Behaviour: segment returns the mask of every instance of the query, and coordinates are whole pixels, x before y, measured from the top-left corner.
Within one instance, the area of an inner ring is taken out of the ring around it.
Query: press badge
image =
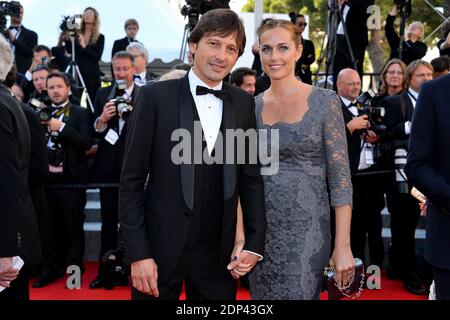
[[[111,129],[109,129],[109,130],[105,136],[105,140],[109,142],[111,145],[115,145],[119,138],[119,136],[115,130]]]
[[[366,143],[364,147],[364,149],[365,161],[367,165],[372,165],[374,164],[373,155],[373,149],[372,145]]]

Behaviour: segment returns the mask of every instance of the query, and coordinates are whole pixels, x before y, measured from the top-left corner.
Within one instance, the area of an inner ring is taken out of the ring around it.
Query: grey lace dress
[[[279,171],[273,175],[263,175],[265,186],[265,196],[267,215],[267,228],[264,258],[255,268],[249,276],[251,297],[257,300],[319,299],[324,267],[328,265],[330,254],[330,213],[329,198],[333,207],[352,204],[352,189],[344,124],[339,97],[332,91],[314,87],[308,99],[308,109],[301,120],[290,124],[279,122],[271,126],[263,123],[261,114],[263,107],[263,93],[256,98],[257,129],[279,129]],[[270,130],[268,130],[267,150],[270,150]],[[327,191],[327,177],[330,185],[330,195]]]

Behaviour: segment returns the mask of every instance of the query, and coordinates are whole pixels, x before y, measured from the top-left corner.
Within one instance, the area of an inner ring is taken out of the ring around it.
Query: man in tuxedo
[[[355,68],[352,61],[345,35],[345,31],[346,29],[350,44],[356,63],[356,69],[362,79],[363,73],[363,66],[365,51],[368,44],[368,34],[367,21],[369,17],[367,13],[367,8],[376,2],[373,0],[336,0],[343,19],[338,22],[338,26],[336,32],[336,52],[333,63],[333,75],[334,87],[336,87],[337,76],[342,69],[347,68]],[[338,15],[338,12],[333,13]],[[335,1],[328,1],[332,3]]]
[[[434,267],[433,278],[435,282],[436,300],[450,300],[450,251],[448,247],[450,240],[450,150],[447,145],[450,140],[450,111],[447,104],[450,99],[450,74],[422,85],[413,117],[410,139],[408,158],[405,171],[410,182],[420,190],[427,198],[427,225],[425,247],[425,258]]]
[[[49,157],[49,184],[87,182],[89,177],[86,153],[92,146],[89,112],[84,108],[70,104],[69,99],[70,84],[68,78],[64,73],[56,72],[50,74],[47,79],[48,94],[52,104],[52,119],[46,123],[46,129],[47,149]],[[41,276],[33,283],[33,287],[38,288],[43,287],[52,282],[59,276],[64,275],[67,265],[78,265],[83,272],[84,244],[84,209],[86,202],[86,193],[84,189],[47,189],[46,193],[52,230],[58,248],[52,253],[52,263],[45,261]]]
[[[233,155],[224,152],[223,146],[233,142],[224,134],[225,130],[250,129],[256,126],[253,96],[223,81],[245,48],[245,32],[242,22],[234,12],[228,9],[215,9],[204,14],[190,35],[189,46],[194,56],[194,66],[184,78],[153,83],[140,88],[129,123],[121,181],[119,200],[119,216],[121,231],[125,244],[127,260],[131,263],[131,273],[133,285],[132,299],[178,299],[185,280],[187,299],[211,299],[234,300],[236,295],[236,281],[229,272],[242,265],[254,266],[263,256],[266,223],[263,184],[259,164],[249,164],[249,147],[257,147],[246,138],[245,151],[237,147]],[[238,258],[230,263],[235,238],[238,195],[242,204],[246,237],[244,249]],[[182,139],[186,149],[177,152],[180,142],[176,136],[182,132],[198,140],[193,154],[190,149],[191,145]],[[212,161],[211,157],[221,154],[229,157],[225,164]],[[244,159],[244,164],[236,164],[237,156]],[[219,137],[225,137],[222,145]]]
[[[126,119],[119,114],[115,105],[112,99],[119,97],[129,100],[132,107],[138,88],[133,79],[135,59],[133,55],[126,51],[119,51],[113,58],[112,63],[116,84],[99,90],[94,104],[95,108],[95,117],[94,128],[97,133],[98,146],[97,153],[92,169],[92,173],[94,180],[103,183],[116,183],[120,181],[120,177],[124,147],[126,136]],[[104,254],[109,251],[117,248],[118,244],[117,234],[118,216],[118,208],[119,190],[116,188],[100,188],[100,195],[102,226],[101,231],[101,246],[99,260],[101,261]],[[104,266],[100,264],[98,275],[90,284],[90,289],[96,289],[105,286]],[[126,89],[117,88],[117,85],[120,81],[126,81]]]
[[[353,207],[351,231],[351,245],[354,256],[359,258],[366,262],[365,257],[366,238],[368,239],[369,247],[370,263],[381,267],[384,255],[382,236],[382,221],[381,212],[384,207],[384,197],[381,178],[378,174],[367,174],[374,171],[375,166],[373,154],[373,143],[377,142],[378,137],[370,128],[370,123],[366,114],[360,114],[356,100],[361,90],[361,80],[359,75],[355,70],[347,68],[340,71],[337,80],[338,93],[341,99],[344,121],[346,125],[346,132],[353,189]]]
[[[119,39],[114,41],[111,57],[114,57],[115,54],[120,51],[124,51],[127,49],[128,45],[134,42],[139,42],[136,40],[136,36],[139,30],[139,25],[136,19],[129,19],[125,21],[125,23],[124,27],[126,34],[125,38]]]
[[[414,294],[423,295],[427,294],[427,289],[422,284],[422,279],[418,276],[417,271],[415,251],[415,232],[420,216],[420,209],[416,199],[415,199],[408,193],[397,192],[396,178],[393,173],[387,187],[387,195],[388,207],[390,208],[392,241],[389,256],[391,266],[389,272],[390,277],[397,277],[403,280],[405,286],[408,291]],[[433,67],[429,63],[422,60],[417,60],[410,63],[407,68],[405,78],[408,88],[403,94],[388,97],[383,100],[383,105],[386,111],[385,119],[385,123],[387,127],[386,140],[393,145],[392,151],[390,156],[393,166],[395,157],[395,149],[400,147],[407,149],[411,130],[411,123],[415,109],[417,99],[419,95],[420,86],[424,83],[432,79],[433,73]]]
[[[128,45],[126,49],[129,53],[133,55],[135,60],[135,65],[134,76],[133,76],[135,84],[139,87],[156,78],[153,74],[147,71],[147,67],[149,59],[149,55],[148,51],[142,43],[137,42],[133,42]]]
[[[15,60],[17,68],[17,72],[24,74],[28,69],[32,63],[33,57],[33,48],[37,45],[38,41],[38,35],[33,31],[26,28],[22,25],[24,10],[23,6],[21,4],[20,8],[20,12],[19,16],[11,16],[11,25],[8,32],[9,40],[13,49],[15,56]]]
[[[26,269],[38,263],[42,257],[39,242],[39,233],[35,214],[29,191],[28,182],[30,166],[30,158],[31,150],[30,133],[26,118],[18,102],[4,85],[0,83],[0,200],[2,207],[0,211],[0,286],[7,287],[0,295],[0,300],[7,300],[16,301],[29,299],[28,282],[28,273]],[[14,56],[9,43],[0,35],[0,82],[4,81],[13,64]],[[13,267],[13,259],[19,255],[25,262],[24,268],[18,273]]]
[[[40,65],[44,67],[44,61],[49,61],[51,58],[51,50],[47,47],[43,45],[37,45],[33,50],[33,59],[32,63],[24,75],[19,84],[20,84],[24,91],[24,95],[25,101],[28,101],[35,88],[33,84],[33,70]],[[46,81],[46,76],[45,79]]]

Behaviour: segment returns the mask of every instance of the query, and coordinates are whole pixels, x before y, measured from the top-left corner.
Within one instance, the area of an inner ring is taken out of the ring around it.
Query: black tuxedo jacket
[[[312,74],[309,66],[315,62],[315,50],[313,42],[310,40],[302,38],[302,43],[303,49],[301,57],[296,65],[295,74],[301,78],[302,82],[309,84],[312,84]]]
[[[175,268],[185,244],[190,226],[194,197],[194,164],[177,165],[172,162],[171,153],[179,141],[171,141],[172,132],[180,128],[188,131],[193,138],[194,125],[193,116],[193,100],[189,87],[188,76],[181,79],[151,83],[140,88],[137,96],[133,113],[129,122],[121,180],[119,207],[119,214],[122,234],[125,244],[127,260],[132,262],[153,257],[158,265],[159,283],[168,280]],[[223,164],[224,211],[221,242],[221,268],[225,272],[234,244],[236,228],[236,214],[238,195],[242,204],[246,234],[245,249],[263,255],[266,223],[263,183],[258,164]],[[230,91],[230,98],[223,103],[223,125],[225,129],[241,128],[245,130],[256,127],[254,100],[249,94],[224,82],[223,88]],[[148,173],[148,187],[144,189]]]
[[[113,145],[106,141],[105,137],[109,130],[112,129],[118,133],[119,123],[119,117],[114,117],[108,122],[107,127],[103,133],[96,133],[95,138],[98,144],[98,148],[92,169],[92,175],[94,179],[99,182],[119,182],[121,170],[127,129],[127,122],[124,126],[117,142]],[[108,86],[110,87],[101,88],[97,94],[94,105],[95,110],[94,121],[100,116],[107,101],[111,99],[115,98],[115,86]],[[132,104],[138,91],[138,86],[134,85],[132,96]]]
[[[449,248],[450,240],[450,150],[449,146],[450,136],[450,110],[448,102],[450,101],[450,75],[433,80],[422,85],[416,107],[410,140],[408,159],[405,171],[411,183],[419,189],[428,198],[427,231],[425,250],[425,258],[433,265],[443,269],[450,270],[450,252]]]
[[[13,43],[15,47],[15,60],[17,68],[17,72],[25,74],[28,69],[31,65],[33,57],[33,48],[37,45],[38,41],[38,35],[33,31],[26,28],[22,26],[20,31],[19,36]]]
[[[346,17],[345,22],[348,34],[349,39],[352,46],[359,46],[366,47],[368,43],[368,35],[367,20],[369,16],[367,13],[367,8],[376,2],[373,0],[347,0],[347,4],[350,8]]]
[[[63,157],[64,177],[67,182],[83,182],[88,181],[89,177],[88,164],[85,152],[89,150],[92,146],[92,141],[91,118],[89,112],[84,108],[74,105],[70,105],[70,112],[68,120],[63,120],[66,124],[59,136],[63,150]]]
[[[126,49],[131,42],[129,41],[128,37],[124,37],[124,38],[116,40],[115,41],[113,45],[111,56],[112,58],[117,52],[126,50]]]
[[[412,121],[413,117],[414,109],[412,102],[406,90],[403,94],[387,97],[383,99],[382,104],[385,109],[385,115],[384,122],[387,128],[387,131],[385,135],[387,142],[406,140],[409,139],[409,135],[405,135],[405,121]]]
[[[26,119],[19,103],[4,86],[0,84],[0,201],[1,205],[0,214],[0,257],[6,257],[21,256],[28,267],[39,262],[41,255],[40,241],[36,217],[30,195],[28,184],[28,176],[30,161],[30,133]]]
[[[345,125],[348,150],[350,169],[352,176],[357,172],[360,160],[361,148],[361,130],[355,130],[352,134],[347,127],[347,123],[351,121],[354,117],[342,100],[341,101],[341,105],[343,113],[344,121]]]

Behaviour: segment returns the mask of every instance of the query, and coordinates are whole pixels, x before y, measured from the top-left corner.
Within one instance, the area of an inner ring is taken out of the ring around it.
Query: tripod
[[[330,69],[334,64],[337,51],[337,31],[340,21],[343,21],[343,13],[344,5],[340,9],[337,0],[331,0],[328,7],[330,12],[327,21],[327,26],[323,40],[320,55],[318,61],[318,66],[315,77],[315,85],[317,85],[318,79],[318,75],[322,65],[324,58],[326,58],[326,64],[324,88],[327,88],[328,78],[330,74]],[[344,35],[348,49],[348,54],[344,53],[351,62],[355,70],[357,69],[357,62],[354,57],[353,51],[349,40],[347,28],[345,23],[342,23],[343,27]],[[327,38],[326,48],[324,47],[325,43],[325,38]],[[335,80],[333,78],[333,83],[334,85]]]
[[[93,106],[92,101],[87,90],[84,80],[80,71],[79,67],[76,62],[75,57],[75,31],[71,31],[70,34],[71,43],[72,49],[71,60],[64,73],[68,73],[71,69],[73,78],[76,82],[76,83],[78,87],[80,82],[82,84],[81,85],[86,95],[88,103],[88,105],[92,113],[94,113],[94,109]]]
[[[188,41],[187,41],[189,36],[190,30],[189,24],[186,24],[184,30],[182,42],[181,46],[179,60],[183,62],[186,54],[186,50],[188,45]]]
[[[403,59],[404,51],[404,36],[405,30],[406,20],[412,13],[412,9],[411,2],[404,4],[399,7],[401,20],[400,21],[400,35],[399,33],[400,41],[398,51],[399,59],[401,60]]]

